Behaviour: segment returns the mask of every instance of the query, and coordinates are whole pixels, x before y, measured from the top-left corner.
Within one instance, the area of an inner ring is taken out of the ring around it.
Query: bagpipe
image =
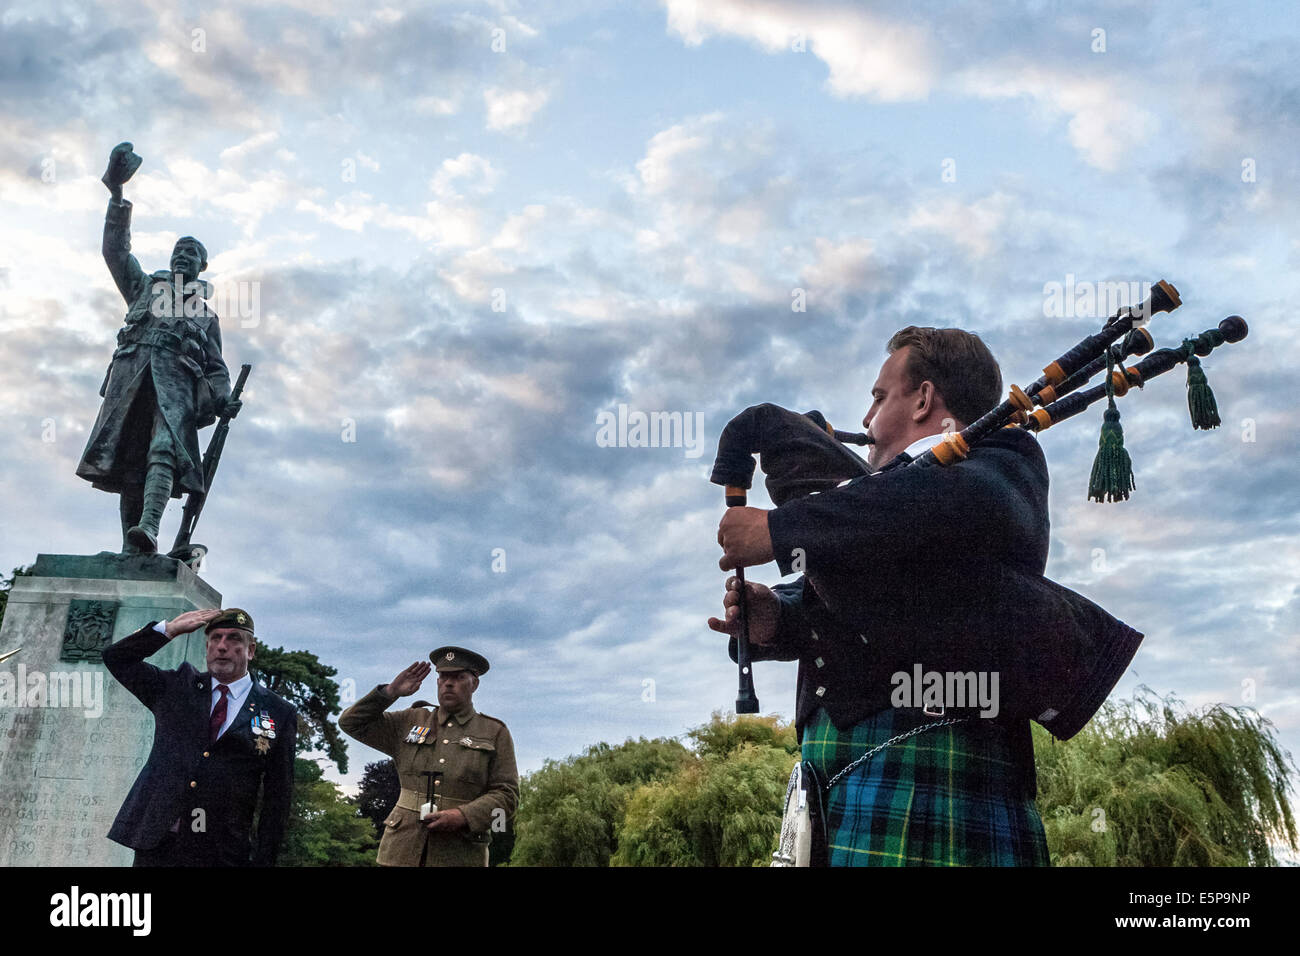
[[[974,607],[964,608],[963,632],[945,645],[963,669],[1000,672],[1004,715],[1033,719],[1062,741],[1076,735],[1096,713],[1133,658],[1144,636],[1083,596],[1043,576],[1012,568],[993,568]],[[1194,429],[1207,429],[1220,425],[1216,402],[1199,361],[1221,345],[1241,341],[1249,331],[1243,318],[1234,315],[1176,347],[1156,350],[1145,325],[1154,314],[1173,311],[1182,304],[1176,289],[1162,279],[1143,303],[1119,309],[1104,325],[1046,366],[1038,379],[1024,389],[1011,384],[1007,399],[959,432],[951,432],[904,468],[957,467],[981,441],[1007,427],[1039,432],[1079,413],[1104,397],[1108,402],[1087,496],[1099,502],[1127,499],[1135,486],[1130,456],[1124,447],[1116,399],[1180,364],[1188,365],[1188,405]],[[776,507],[796,498],[830,489],[849,479],[874,474],[871,466],[845,445],[871,443],[867,435],[836,431],[818,410],[800,414],[769,403],[750,407],[730,421],[721,434],[711,482],[724,486],[727,507],[744,506],[758,454],[769,496]],[[739,633],[734,655],[740,673],[736,713],[757,713],[742,568],[737,568]],[[903,622],[903,630],[921,639],[936,627],[932,609],[917,609],[915,621]],[[1084,389],[1091,378],[1104,370],[1102,383]],[[1125,359],[1146,356],[1134,366],[1124,367]]]

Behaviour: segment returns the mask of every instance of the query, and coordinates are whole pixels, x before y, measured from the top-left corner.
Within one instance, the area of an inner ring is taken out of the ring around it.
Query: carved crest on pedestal
[[[97,663],[102,660],[102,652],[111,642],[118,606],[117,602],[86,599],[73,599],[70,604],[64,633],[60,660],[68,662],[82,662]]]

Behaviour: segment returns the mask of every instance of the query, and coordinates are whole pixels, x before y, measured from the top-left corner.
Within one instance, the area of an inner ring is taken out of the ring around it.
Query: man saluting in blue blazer
[[[155,714],[155,740],[149,757],[115,819],[108,838],[136,850],[135,866],[269,866],[275,863],[288,818],[291,800],[297,712],[288,702],[252,680],[247,668],[255,653],[254,623],[246,610],[235,609],[187,611],[171,621],[152,623],[105,649],[102,658],[111,674]],[[162,670],[144,660],[174,638],[206,626],[208,672],[200,673],[188,662],[173,670]],[[263,799],[255,842],[251,833],[260,789]]]

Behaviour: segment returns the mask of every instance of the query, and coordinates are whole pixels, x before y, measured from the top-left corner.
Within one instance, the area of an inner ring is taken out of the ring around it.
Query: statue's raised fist
[[[122,142],[113,149],[110,155],[107,169],[102,179],[105,185],[111,190],[118,189],[132,177],[142,163],[142,157],[133,152],[133,144],[129,142]]]

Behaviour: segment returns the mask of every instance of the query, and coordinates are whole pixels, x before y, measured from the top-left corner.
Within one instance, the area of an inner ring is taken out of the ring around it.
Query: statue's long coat
[[[229,372],[221,354],[219,319],[203,299],[212,293],[210,284],[200,281],[186,288],[189,294],[178,298],[172,276],[165,270],[146,275],[130,251],[131,203],[110,201],[103,234],[103,256],[129,310],[100,393],[104,400],[76,473],[105,491],[120,492],[125,485],[143,484],[156,409],[161,409],[177,466],[173,497],[185,491],[203,492],[204,484],[197,430],[215,421],[215,414],[230,392]]]

